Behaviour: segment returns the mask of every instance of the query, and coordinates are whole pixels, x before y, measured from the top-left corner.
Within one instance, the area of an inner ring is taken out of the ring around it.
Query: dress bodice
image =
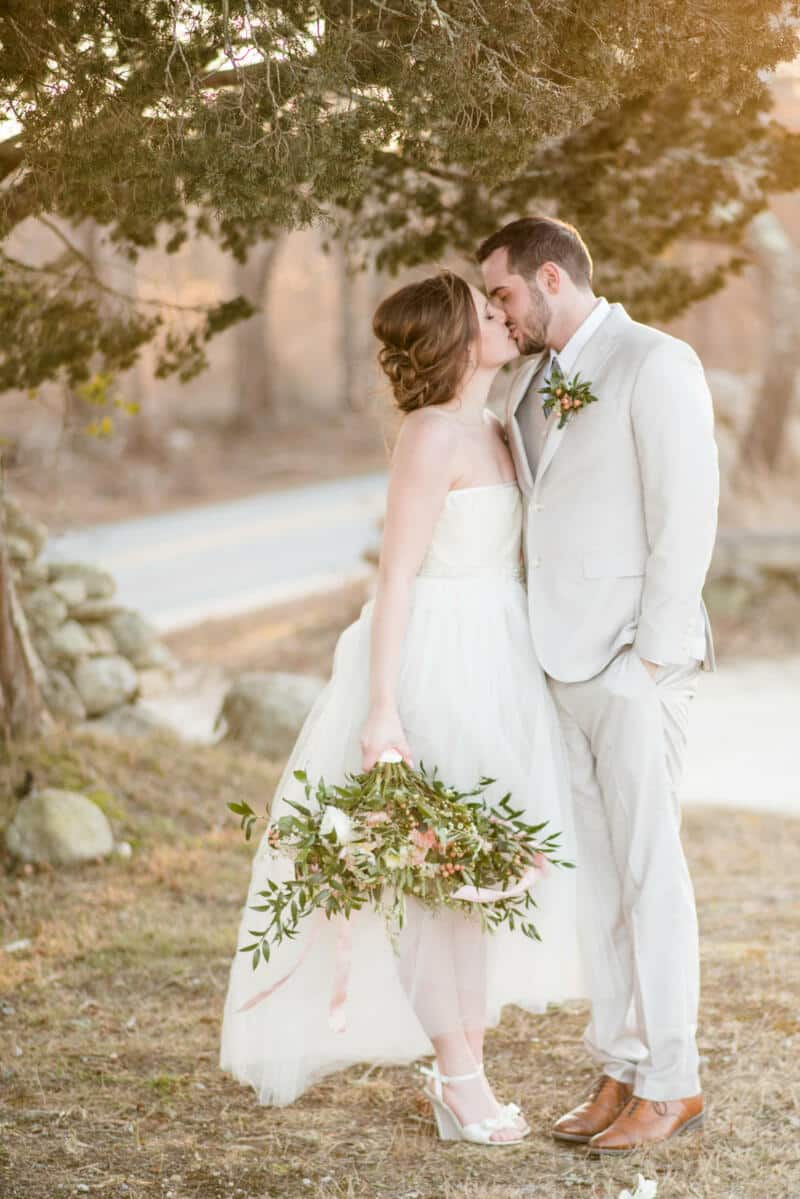
[[[449,490],[438,519],[425,557],[418,572],[418,577],[508,577],[524,579],[524,572],[521,561],[522,508],[520,491],[515,481]]]

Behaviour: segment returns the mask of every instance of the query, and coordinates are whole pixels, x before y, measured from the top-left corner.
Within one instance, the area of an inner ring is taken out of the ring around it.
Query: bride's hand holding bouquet
[[[384,751],[390,748],[396,750],[409,766],[413,766],[413,756],[407,741],[396,705],[388,703],[373,705],[370,709],[361,734],[360,745],[362,752],[362,770],[366,772],[372,769]]]

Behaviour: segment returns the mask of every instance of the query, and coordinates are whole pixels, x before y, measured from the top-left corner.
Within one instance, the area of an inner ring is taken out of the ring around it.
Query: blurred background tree
[[[33,267],[4,250],[0,259],[0,308],[6,332],[0,352],[0,388],[33,388],[64,373],[73,385],[99,369],[113,373],[130,367],[145,342],[157,343],[156,374],[189,379],[204,366],[210,337],[253,314],[270,256],[260,247],[258,263],[244,266],[251,250],[287,230],[349,214],[352,232],[388,270],[471,249],[490,227],[534,206],[552,206],[579,225],[602,266],[599,282],[644,319],[667,318],[721,285],[726,272],[740,268],[743,232],[770,192],[795,185],[800,158],[797,138],[770,119],[766,72],[795,54],[799,4],[775,0],[680,0],[654,5],[635,0],[593,0],[593,4],[511,3],[506,0],[414,0],[406,4],[245,0],[8,0],[0,17],[0,112],[11,134],[0,142],[0,246],[27,217],[48,215],[61,244],[57,256]],[[210,237],[242,264],[241,294],[211,305],[149,305],[105,280],[101,266],[63,229],[89,221],[102,228],[115,249],[130,259],[158,242],[173,253],[192,235]],[[712,239],[723,248],[718,263],[697,272],[668,258],[669,246],[685,237]]]

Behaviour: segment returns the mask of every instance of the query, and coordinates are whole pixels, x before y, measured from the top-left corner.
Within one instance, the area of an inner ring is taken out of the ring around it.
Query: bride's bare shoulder
[[[402,438],[406,443],[410,442],[416,445],[430,445],[440,448],[455,445],[459,440],[460,430],[458,422],[431,407],[422,407],[404,415],[397,438],[398,443]]]
[[[443,419],[441,415],[430,409],[420,408],[404,415],[391,454],[392,473],[402,472],[403,476],[445,472],[456,458],[461,444],[460,429],[455,421]]]

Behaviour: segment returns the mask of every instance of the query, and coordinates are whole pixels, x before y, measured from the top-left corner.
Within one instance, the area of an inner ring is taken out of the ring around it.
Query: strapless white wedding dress
[[[582,996],[575,912],[575,871],[553,868],[534,887],[541,943],[506,929],[482,935],[476,916],[450,912],[433,913],[412,902],[397,956],[380,917],[367,909],[351,918],[349,944],[334,920],[312,917],[296,939],[280,946],[253,971],[249,954],[234,953],[223,1021],[220,1066],[255,1089],[261,1104],[286,1105],[323,1076],[355,1063],[406,1063],[434,1051],[430,1041],[455,1023],[496,1025],[506,1003],[541,1012],[549,1002]],[[497,802],[508,790],[531,822],[549,821],[548,831],[561,830],[563,856],[575,861],[566,761],[557,716],[532,644],[521,555],[522,499],[516,483],[508,482],[449,491],[414,586],[398,681],[399,713],[415,760],[464,790],[475,786],[482,775],[496,779],[485,798]],[[331,676],[307,717],[275,792],[271,816],[285,814],[285,799],[304,800],[304,791],[292,772],[303,768],[311,781],[343,782],[344,773],[361,771],[360,737],[368,709],[371,619],[374,601],[370,598],[336,643]],[[255,855],[236,945],[247,944],[261,917],[250,909],[269,878],[287,878],[291,865],[270,858],[263,836]],[[346,1027],[337,1030],[330,1014],[336,990]],[[285,979],[273,993],[247,1010],[240,1010],[254,995]],[[267,797],[245,797],[260,815]],[[349,956],[346,996],[342,996],[343,969]]]

